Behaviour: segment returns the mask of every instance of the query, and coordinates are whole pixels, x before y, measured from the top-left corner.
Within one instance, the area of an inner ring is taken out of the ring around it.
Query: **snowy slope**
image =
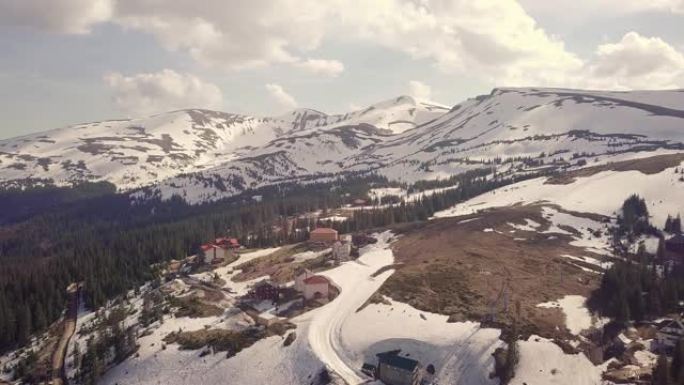
[[[596,213],[608,216],[614,216],[624,200],[632,194],[637,194],[646,200],[652,223],[661,227],[668,215],[684,215],[684,206],[680,203],[684,193],[684,182],[679,180],[680,174],[675,173],[676,167],[672,167],[655,174],[647,175],[637,171],[606,171],[580,178],[569,184],[545,184],[546,178],[538,178],[502,187],[469,200],[450,209],[436,213],[435,217],[448,217],[469,214],[488,208],[505,206],[522,203],[545,202],[556,204],[568,210]]]
[[[504,174],[544,168],[573,169],[585,163],[598,164],[616,156],[626,159],[642,155],[646,151],[684,151],[684,91],[599,92],[558,89],[494,89],[490,94],[470,99],[450,109],[404,96],[381,102],[364,109],[344,114],[330,115],[310,109],[299,109],[275,118],[259,118],[201,110],[179,111],[136,120],[104,122],[75,126],[0,142],[0,183],[11,184],[30,178],[46,178],[60,185],[75,180],[108,180],[123,190],[148,187],[133,194],[140,199],[155,196],[166,199],[178,194],[192,204],[239,194],[248,189],[281,183],[321,180],[351,173],[376,172],[393,180],[407,182],[446,177],[476,168],[495,167]]]
[[[99,122],[82,124],[8,140],[0,141],[0,180],[5,182],[29,178],[50,179],[59,186],[74,181],[96,181],[105,180],[113,183],[123,190],[144,185],[184,172],[191,172],[226,161],[251,148],[258,147],[282,133],[285,122],[203,110],[183,110],[137,119]]]
[[[191,173],[218,167],[231,170],[233,162],[242,159],[243,166],[237,165],[237,170],[254,169],[254,160],[275,152],[299,156],[284,162],[300,162],[312,154],[333,151],[329,161],[349,156],[361,147],[435,119],[447,111],[446,107],[418,101],[409,97],[400,97],[373,105],[363,110],[340,115],[329,115],[309,109],[299,109],[279,117],[263,118],[205,110],[181,110],[138,119],[109,121],[81,124],[17,138],[0,141],[0,183],[7,185],[21,185],[31,181],[35,183],[63,185],[78,181],[109,181],[122,190],[152,185],[162,180],[181,174]],[[320,160],[301,172],[325,171],[324,160]],[[286,174],[290,171],[277,169],[273,172]],[[221,172],[221,168],[211,173]]]
[[[573,164],[580,159],[593,159],[605,154],[666,147],[681,149],[684,141],[684,91],[593,92],[556,89],[495,89],[488,95],[469,100],[457,106],[433,123],[405,133],[393,140],[378,146],[365,159],[384,166],[384,173],[397,179],[410,170],[406,179],[417,178],[411,174],[431,173],[437,175],[448,175],[461,170],[474,162],[499,163],[499,168],[505,170],[520,167],[522,158],[529,158],[549,164],[555,161]]]
[[[192,202],[215,199],[238,193],[246,187],[258,187],[286,180],[297,181],[344,173],[374,170],[392,180],[408,182],[424,179],[442,178],[476,168],[496,166],[499,172],[516,172],[544,167],[573,168],[584,162],[602,162],[604,158],[621,154],[623,159],[641,155],[640,151],[670,150],[683,151],[684,144],[684,92],[675,91],[627,92],[618,93],[553,89],[495,89],[491,94],[466,101],[438,117],[412,129],[385,135],[385,130],[365,125],[340,126],[323,134],[317,132],[290,138],[282,137],[278,146],[271,143],[257,151],[258,160],[246,158],[193,176],[169,179],[156,188],[156,193],[164,198],[179,194]],[[240,179],[242,186],[218,191],[205,179],[234,181]]]

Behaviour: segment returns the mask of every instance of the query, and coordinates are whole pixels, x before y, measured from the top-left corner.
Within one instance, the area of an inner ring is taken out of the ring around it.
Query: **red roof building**
[[[338,232],[331,228],[319,227],[310,232],[310,241],[315,242],[332,243],[338,240]]]
[[[225,247],[232,248],[239,248],[240,246],[239,242],[237,238],[226,238],[224,237],[215,239],[214,244]]]
[[[329,300],[330,290],[330,281],[326,277],[318,275],[314,275],[303,280],[304,285],[304,289],[303,294],[305,300],[316,300],[320,302],[326,302]]]
[[[329,280],[326,278],[322,276],[318,275],[315,275],[305,279],[303,282],[306,284],[329,284]]]

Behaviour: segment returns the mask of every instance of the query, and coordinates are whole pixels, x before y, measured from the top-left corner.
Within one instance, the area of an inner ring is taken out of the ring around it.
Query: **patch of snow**
[[[567,295],[559,300],[538,304],[537,307],[546,308],[560,308],[565,316],[565,323],[567,328],[572,334],[577,335],[582,331],[592,327],[592,317],[585,305],[586,299],[585,297],[578,295]]]
[[[526,341],[519,341],[520,359],[517,367],[515,376],[509,384],[516,385],[521,385],[525,384],[532,385],[550,384],[567,385],[594,385],[601,384],[603,366],[595,366],[588,360],[584,354],[565,354],[559,346],[547,339],[533,335]]]

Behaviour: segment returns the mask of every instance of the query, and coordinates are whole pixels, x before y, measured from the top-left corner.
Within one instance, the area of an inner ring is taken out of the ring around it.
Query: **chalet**
[[[273,302],[278,302],[280,295],[280,287],[276,284],[268,280],[264,280],[257,283],[252,287],[247,296],[252,299],[261,301],[265,300],[269,300]]]
[[[312,242],[317,242],[322,243],[331,244],[338,240],[338,232],[331,228],[319,227],[310,232],[309,240]]]
[[[421,367],[419,362],[409,358],[403,357],[399,355],[400,349],[377,354],[378,362],[376,373],[377,378],[387,385],[416,385],[420,384],[421,378]]]
[[[667,320],[662,322],[658,325],[658,329],[655,340],[655,348],[660,351],[669,352],[674,348],[678,340],[684,339],[684,323],[680,320]]]
[[[309,270],[305,268],[300,268],[295,271],[295,278],[294,287],[297,292],[303,293],[304,291],[305,286],[304,281],[308,278],[313,277],[315,274]]]
[[[327,302],[329,298],[330,290],[330,281],[326,277],[318,275],[314,275],[303,280],[304,287],[303,294],[305,300],[316,300],[322,302]]]
[[[225,245],[219,245],[212,243],[202,244],[200,247],[205,257],[205,262],[218,263],[222,262],[229,257],[232,253],[230,247]]]

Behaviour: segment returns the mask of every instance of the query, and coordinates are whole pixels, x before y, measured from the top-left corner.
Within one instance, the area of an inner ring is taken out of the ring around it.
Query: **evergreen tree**
[[[684,340],[680,339],[677,342],[674,350],[670,373],[674,383],[678,385],[684,385]]]
[[[681,216],[678,214],[676,218],[672,220],[671,229],[671,231],[669,232],[680,234],[678,233],[682,233]]]
[[[661,354],[658,357],[655,368],[653,369],[652,380],[652,385],[671,385],[672,383],[670,377],[669,363],[668,362],[667,356]]]

